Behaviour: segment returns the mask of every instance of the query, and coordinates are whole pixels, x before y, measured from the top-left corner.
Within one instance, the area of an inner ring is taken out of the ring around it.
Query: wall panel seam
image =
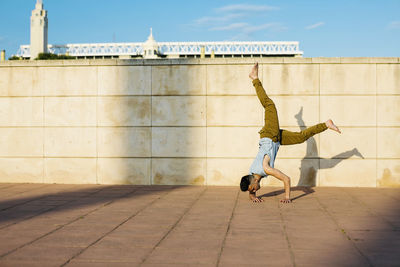
[[[321,64],[318,64],[318,81],[319,79],[318,86],[319,84],[318,93],[318,119],[320,123],[321,121]],[[317,176],[316,178],[317,180],[315,184],[318,186],[320,185],[320,180],[321,174],[320,176],[320,171],[317,172]],[[319,154],[321,154],[321,138],[323,138],[324,137],[320,137],[319,139],[318,137],[318,144]],[[321,159],[319,159],[318,162],[318,170],[321,170]]]
[[[99,92],[99,68],[100,67],[96,66],[96,80],[97,78],[96,87],[96,184],[99,184],[98,177],[98,171],[99,167],[98,162],[98,155],[99,157],[98,150],[99,150],[98,147],[99,142],[98,141],[98,130],[99,118],[98,114],[99,96],[98,98]]]
[[[377,73],[377,64],[375,64],[375,108],[376,114],[375,123],[376,129],[375,127],[376,147],[375,156],[376,160],[378,157],[378,108],[377,104],[378,98],[377,96],[378,92],[378,87],[377,78],[378,80]],[[375,162],[375,187],[378,187],[378,160],[377,160]]]
[[[206,155],[205,168],[205,185],[208,185],[209,181],[207,180],[209,179],[208,174],[208,160],[207,162],[208,156],[208,136],[207,132],[208,126],[208,86],[208,67],[209,66],[205,65],[205,85],[206,89],[205,94],[206,94],[205,101],[206,102],[205,105],[206,105],[205,110],[205,125],[206,129],[205,138],[206,152],[205,150]]]
[[[153,78],[152,80],[153,74],[153,66],[150,66],[150,110],[150,138],[149,143],[150,141],[150,165],[149,180],[149,184],[152,185],[154,184],[153,177],[153,149],[152,151],[153,145],[153,120],[152,116],[153,106],[153,82],[152,84]]]
[[[42,162],[42,166],[43,170],[42,175],[42,181],[44,184],[45,180],[45,176],[46,178],[45,171],[45,135],[46,137],[45,130],[45,124],[46,126],[45,119],[46,121],[45,114],[45,98],[44,94],[45,88],[41,88],[43,96],[42,97],[42,109],[43,115],[42,113],[43,118],[42,123],[42,134],[43,132],[42,141],[43,149]],[[43,72],[43,75],[46,75],[46,72]],[[46,80],[46,77],[44,77],[44,80]],[[42,83],[39,83],[39,85],[42,85]]]

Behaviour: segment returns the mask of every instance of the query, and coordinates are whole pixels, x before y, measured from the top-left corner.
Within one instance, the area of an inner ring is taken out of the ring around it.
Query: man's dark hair
[[[247,176],[243,176],[240,183],[240,187],[241,191],[246,192],[244,191],[248,191],[248,188],[251,182],[251,180],[255,177],[252,175],[245,175]]]

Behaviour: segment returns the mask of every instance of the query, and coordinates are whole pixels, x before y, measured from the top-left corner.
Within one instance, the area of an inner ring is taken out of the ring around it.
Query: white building
[[[38,56],[39,53],[46,53],[48,46],[48,26],[47,11],[43,9],[43,5],[42,0],[37,0],[35,8],[32,12],[31,20],[30,43],[30,49],[29,58],[34,59]]]
[[[100,43],[78,44],[52,45],[47,45],[47,30],[48,26],[47,11],[43,9],[43,5],[42,0],[37,0],[35,10],[32,11],[31,24],[31,45],[21,45],[16,55],[26,59],[35,59],[39,53],[46,52],[57,54],[67,54],[74,57],[91,59],[96,58],[122,58],[126,59],[135,58],[140,58],[153,59],[157,58],[218,57],[256,57],[279,56],[300,57],[304,54],[299,48],[299,42],[197,42],[156,42],[151,31],[147,41],[143,43]]]

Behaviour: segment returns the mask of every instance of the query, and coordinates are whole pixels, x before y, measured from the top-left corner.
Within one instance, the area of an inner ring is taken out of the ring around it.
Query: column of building
[[[32,12],[31,21],[31,31],[30,54],[30,59],[32,60],[38,57],[39,53],[47,53],[48,39],[48,24],[47,11],[43,9],[43,4],[42,0],[37,0],[35,8]]]

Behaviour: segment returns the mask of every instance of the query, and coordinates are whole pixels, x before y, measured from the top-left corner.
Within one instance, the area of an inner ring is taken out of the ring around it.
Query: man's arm
[[[285,174],[279,170],[270,166],[269,165],[269,160],[270,160],[268,156],[265,156],[264,159],[263,164],[264,172],[265,170],[266,174],[271,175],[282,181],[283,181],[284,185],[285,193],[285,198],[280,201],[284,203],[289,203],[291,202],[290,197],[290,178]]]
[[[253,174],[255,178],[253,179],[251,184],[249,186],[249,197],[251,201],[256,203],[258,202],[262,202],[264,201],[260,198],[256,196],[256,191],[260,189],[260,184],[261,176],[257,175],[258,174]]]
[[[291,185],[290,178],[279,170],[271,167],[272,171],[270,175],[271,175],[277,178],[282,181],[283,181],[284,185],[285,193],[285,199],[282,199],[281,202],[285,203],[289,203],[291,202],[290,197],[290,187]]]

